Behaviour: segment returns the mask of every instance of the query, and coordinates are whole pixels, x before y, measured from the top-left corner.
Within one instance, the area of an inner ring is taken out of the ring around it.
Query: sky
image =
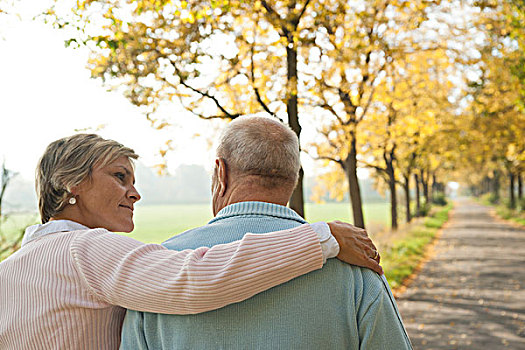
[[[38,10],[37,1],[21,2],[29,7],[20,9],[21,18],[0,16],[0,162],[5,161],[7,167],[26,179],[33,180],[36,163],[49,143],[59,138],[71,135],[80,130],[97,133],[106,138],[114,139],[132,148],[140,155],[143,164],[152,166],[161,162],[159,151],[169,139],[173,139],[174,150],[168,153],[168,168],[172,173],[179,164],[201,164],[209,168],[213,160],[213,153],[208,138],[218,134],[209,122],[200,120],[192,115],[187,118],[177,118],[182,124],[176,124],[160,131],[153,129],[145,116],[120,93],[106,91],[101,82],[90,78],[90,72],[85,68],[88,51],[64,47],[65,33],[32,18]],[[176,113],[182,117],[186,112],[174,105],[172,110],[166,109],[164,113],[169,114]],[[202,136],[194,137],[198,132]]]

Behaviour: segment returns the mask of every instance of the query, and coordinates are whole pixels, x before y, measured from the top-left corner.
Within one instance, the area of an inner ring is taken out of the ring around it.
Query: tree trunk
[[[430,172],[427,172],[427,197],[428,195],[427,201],[428,199],[427,203],[433,203],[433,198],[434,190],[433,192],[434,184],[434,179],[435,181],[434,175],[430,176]],[[430,181],[432,181],[432,184],[430,184]]]
[[[509,194],[510,200],[509,207],[512,209],[516,209],[516,199],[514,191],[515,183],[515,175],[511,170],[509,173]]]
[[[424,172],[426,171],[421,171],[421,181],[423,189],[423,193],[425,200],[425,204],[430,204],[429,192],[428,183],[428,173]]]
[[[521,201],[523,197],[522,177],[522,174],[520,173],[518,173],[517,178],[518,196],[517,196],[519,201]],[[522,209],[523,211],[523,208]]]
[[[2,184],[0,192],[0,219],[2,216],[2,205],[5,192],[5,191],[7,187],[8,182],[6,181],[4,182],[2,182]],[[2,180],[4,180],[3,178]]]
[[[494,200],[495,203],[499,203],[500,197],[500,176],[499,171],[495,171],[494,176],[492,180],[492,193]]]
[[[390,192],[391,218],[391,227],[393,231],[397,230],[398,226],[397,202],[397,198],[395,178],[395,171],[393,165],[393,151],[388,155],[384,155],[384,158],[386,166],[386,171],[388,178],[388,183]]]
[[[353,213],[354,225],[358,227],[365,228],[364,219],[362,208],[362,201],[361,197],[360,188],[357,175],[357,157],[356,141],[354,136],[350,144],[351,149],[347,158],[344,163],[344,169],[346,173],[349,184],[349,191],[351,204]]]
[[[303,182],[304,172],[302,167],[301,166],[299,173],[298,181],[296,187],[293,192],[289,202],[289,207],[302,217],[304,218],[304,203],[303,186]]]
[[[421,198],[420,189],[420,180],[418,175],[416,171],[414,174],[414,178],[416,193],[416,217],[420,217],[421,215],[421,209],[420,196]]]
[[[297,87],[297,81],[298,77],[297,70],[297,49],[294,45],[292,40],[292,46],[288,45],[286,49],[287,55],[287,94],[286,98],[288,121],[291,128],[296,134],[299,140],[300,140],[301,127],[299,123],[298,110]],[[304,206],[303,183],[304,170],[301,168],[299,175],[297,186],[292,194],[290,201],[290,208],[297,212],[300,216],[304,217]]]
[[[2,164],[0,178],[0,185],[1,183],[0,190],[0,219],[2,216],[2,205],[5,193],[8,185],[11,180],[16,174],[11,171],[7,169],[4,162]]]
[[[489,192],[490,191],[489,182],[489,178],[486,176],[485,176],[482,181],[482,187],[481,192],[480,194],[482,195]]]
[[[436,175],[434,174],[432,174],[432,178],[431,193],[431,198],[433,199],[436,195],[439,190],[439,185],[436,179]]]
[[[390,202],[391,208],[391,227],[393,231],[397,230],[398,226],[397,202],[397,195],[396,191],[395,180],[393,180],[389,179],[389,186],[391,194],[391,198]]]
[[[408,175],[404,175],[404,180],[403,187],[405,194],[405,198],[406,218],[406,223],[410,223],[412,218],[411,214],[410,201],[410,188],[409,184],[410,180],[410,172]]]

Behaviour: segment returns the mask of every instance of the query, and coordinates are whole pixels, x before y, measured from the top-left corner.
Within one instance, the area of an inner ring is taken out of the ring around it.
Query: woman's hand
[[[375,246],[364,229],[356,227],[350,224],[339,221],[333,221],[328,223],[332,234],[337,241],[340,247],[340,251],[337,258],[347,263],[371,269],[379,274],[383,274],[382,268],[379,264],[380,260],[380,256]]]

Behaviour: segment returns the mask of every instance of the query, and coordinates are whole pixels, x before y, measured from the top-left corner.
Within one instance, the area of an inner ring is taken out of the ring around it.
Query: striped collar
[[[53,220],[43,224],[38,224],[30,226],[26,228],[23,239],[21,244],[22,246],[35,239],[41,237],[45,235],[54,233],[59,232],[65,232],[77,230],[85,230],[90,228],[83,225],[73,221],[67,220]]]
[[[249,201],[247,202],[241,202],[232,204],[225,207],[217,213],[217,215],[208,223],[210,224],[220,220],[237,216],[254,215],[262,215],[298,221],[303,224],[307,222],[293,210],[287,207],[281,205],[265,202]]]

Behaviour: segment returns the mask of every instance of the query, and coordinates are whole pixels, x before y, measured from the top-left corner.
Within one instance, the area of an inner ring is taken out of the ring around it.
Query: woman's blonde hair
[[[107,140],[95,134],[77,134],[72,136],[60,139],[50,143],[38,163],[36,171],[36,189],[39,205],[39,209],[42,223],[46,223],[53,217],[62,211],[71,197],[71,188],[78,185],[84,180],[90,176],[95,166],[104,166],[123,156],[136,160],[139,156],[131,149],[113,140]]]

